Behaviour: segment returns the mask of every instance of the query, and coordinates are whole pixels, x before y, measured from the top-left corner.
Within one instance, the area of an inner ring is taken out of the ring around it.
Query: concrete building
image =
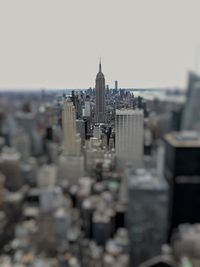
[[[79,177],[83,176],[84,174],[84,159],[82,155],[81,154],[81,139],[79,134],[77,134],[76,127],[76,122],[75,109],[72,102],[69,102],[65,101],[64,103],[62,117],[63,132],[64,142],[64,153],[62,153],[58,159],[57,165],[58,167],[58,180],[62,183],[63,181],[67,181],[71,184],[76,183]]]
[[[65,154],[74,156],[79,155],[80,155],[81,147],[81,140],[79,134],[77,134],[76,129],[76,122],[75,107],[74,107],[72,102],[69,102],[65,101],[63,106],[62,119],[63,132],[64,144],[64,150]]]
[[[116,110],[115,127],[116,139],[116,154],[119,164],[125,165],[126,164],[131,164],[135,168],[140,168],[143,163],[143,136],[144,124],[143,122],[144,118],[143,114],[143,110],[120,109],[122,110]]]

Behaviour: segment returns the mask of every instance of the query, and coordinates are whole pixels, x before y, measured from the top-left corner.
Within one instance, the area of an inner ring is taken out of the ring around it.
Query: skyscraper
[[[115,91],[119,90],[118,89],[118,81],[116,79],[115,84]]]
[[[80,177],[84,175],[84,159],[82,155],[81,154],[81,139],[79,134],[77,134],[76,127],[76,119],[75,108],[72,102],[65,101],[63,107],[62,119],[64,143],[64,153],[63,153],[59,156],[58,163],[58,173],[57,175],[58,179],[61,183],[65,181],[66,180],[71,184],[76,183],[79,178]]]
[[[200,81],[193,83],[191,90],[189,94],[187,102],[184,109],[182,123],[182,129],[185,130],[192,130],[194,129],[199,130],[200,126],[199,120],[200,120],[199,104],[200,92]]]
[[[81,141],[79,134],[76,133],[76,121],[75,108],[72,102],[69,102],[65,101],[63,106],[62,121],[63,128],[64,142],[64,150],[66,154],[71,155],[80,155]]]
[[[126,171],[128,191],[128,198],[127,221],[129,231],[130,245],[131,266],[138,266],[142,262],[152,257],[160,254],[161,246],[166,242],[167,232],[167,220],[168,198],[168,187],[166,181],[158,176],[155,169],[148,170],[144,169],[138,169],[135,171],[130,168]]]
[[[199,206],[200,200],[200,164],[199,166],[200,158],[200,139],[197,133],[191,132],[185,131],[187,132],[170,133],[165,135],[165,152],[164,173],[165,177],[169,184],[170,197],[169,204],[169,237],[174,229],[179,225],[185,223],[193,223],[200,222]]]
[[[99,72],[97,73],[96,80],[95,88],[96,96],[96,102],[95,117],[95,121],[100,123],[105,121],[105,80],[104,75],[101,70],[101,60],[99,63]]]
[[[187,101],[184,107],[182,117],[181,129],[184,130],[190,130],[198,127],[199,129],[199,120],[200,116],[199,111],[199,106],[200,86],[200,77],[198,74],[191,72],[190,72],[188,76],[188,80],[187,97]]]
[[[122,110],[116,110],[116,121],[115,123],[116,127],[115,132],[116,130],[116,153],[119,163],[126,164],[131,164],[135,168],[139,168],[142,166],[143,158],[143,132],[144,128],[143,115],[143,110],[120,109]]]

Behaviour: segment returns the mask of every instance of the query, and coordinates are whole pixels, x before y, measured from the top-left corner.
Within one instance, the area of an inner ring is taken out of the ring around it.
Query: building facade
[[[138,168],[142,167],[143,159],[143,140],[144,122],[143,110],[120,109],[122,110],[116,110],[115,132],[116,136],[115,138],[116,142],[116,153],[119,163],[126,164],[131,164],[134,168]]]
[[[180,133],[170,133],[165,136],[165,152],[164,173],[165,177],[169,184],[169,232],[168,236],[170,237],[174,229],[176,229],[180,224],[187,223],[193,223],[200,222],[199,206],[200,200],[200,167],[199,163],[200,159],[200,140],[198,136],[194,134],[186,132]]]
[[[65,101],[63,107],[62,117],[62,121],[64,140],[64,150],[66,154],[71,155],[80,155],[81,147],[81,140],[79,134],[76,133],[76,119],[75,108],[72,102],[69,102]]]

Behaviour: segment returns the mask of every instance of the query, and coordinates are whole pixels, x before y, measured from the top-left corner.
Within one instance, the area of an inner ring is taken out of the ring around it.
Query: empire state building
[[[101,70],[101,60],[99,63],[99,72],[97,73],[96,80],[95,88],[96,98],[96,102],[95,117],[95,121],[99,123],[103,123],[105,120],[105,80],[104,75]]]

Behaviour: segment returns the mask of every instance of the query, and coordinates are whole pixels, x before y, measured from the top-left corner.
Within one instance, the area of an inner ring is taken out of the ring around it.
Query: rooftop
[[[164,139],[170,144],[175,147],[200,147],[200,137],[198,133],[193,131],[183,131],[181,132],[176,132],[170,133],[165,135]]]
[[[127,109],[123,108],[125,109],[117,109],[116,111],[116,115],[137,115],[141,114],[142,115],[143,114],[143,110],[139,109]]]
[[[158,189],[158,190],[162,189],[164,190],[167,188],[166,185],[165,181],[157,175],[157,173],[156,169],[135,169],[137,170],[132,169],[128,169],[127,171],[128,181],[129,188],[139,188],[145,190],[154,190]]]

